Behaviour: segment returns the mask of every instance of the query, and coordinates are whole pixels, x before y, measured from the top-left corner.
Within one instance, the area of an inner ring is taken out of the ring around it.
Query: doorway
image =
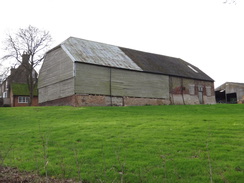
[[[237,102],[237,97],[236,93],[229,93],[226,95],[227,103],[236,104]]]
[[[202,86],[198,86],[198,93],[199,103],[202,104],[203,104],[203,87]]]

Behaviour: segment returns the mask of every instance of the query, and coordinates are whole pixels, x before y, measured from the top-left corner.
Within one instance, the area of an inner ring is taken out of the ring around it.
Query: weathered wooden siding
[[[62,49],[63,48],[59,47],[49,52],[48,52],[46,56],[41,69],[40,72],[38,83],[39,95],[39,103],[46,102],[44,101],[52,100],[63,97],[69,96],[74,94],[74,79],[73,62]]]
[[[84,64],[80,63],[74,63],[76,64],[75,69],[76,67],[75,87],[75,93],[78,94],[93,94],[106,95],[110,95],[110,68],[93,65]]]
[[[40,71],[38,87],[40,88],[45,86],[59,82],[63,80],[69,79],[69,78],[73,77],[73,63],[72,61],[62,49],[61,47],[58,48],[50,52],[48,52],[43,63],[42,67]]]
[[[46,86],[39,89],[39,103],[40,103],[65,97],[70,96],[74,94],[74,82],[73,78],[66,80],[55,83],[51,85]]]
[[[117,96],[123,96],[138,97],[159,98],[169,98],[169,81],[168,76],[153,74],[141,72],[130,71],[126,70],[112,69],[112,83],[111,87],[112,95]]]
[[[124,96],[137,97],[160,98],[169,98],[169,83],[168,76],[147,73],[117,69],[79,63],[76,63],[75,93],[78,94],[96,94],[101,95]]]

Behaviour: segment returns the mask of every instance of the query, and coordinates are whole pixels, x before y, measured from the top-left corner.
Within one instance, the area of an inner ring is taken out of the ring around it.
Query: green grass
[[[58,177],[74,178],[89,182],[167,182],[232,182],[244,182],[243,172],[244,168],[243,149],[244,142],[243,138],[244,126],[244,105],[209,105],[175,106],[166,106],[120,107],[84,107],[80,108],[66,107],[36,107],[14,108],[0,108],[0,159],[3,165],[17,167],[22,170],[35,171],[43,175]]]

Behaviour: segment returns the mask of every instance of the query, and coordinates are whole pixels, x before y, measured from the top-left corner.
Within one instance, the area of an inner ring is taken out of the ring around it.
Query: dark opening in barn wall
[[[219,103],[226,103],[226,94],[225,90],[221,90],[219,91],[215,91],[216,102]]]
[[[221,90],[219,91],[215,91],[216,101],[218,103],[230,103],[232,104],[237,103],[237,95],[234,91],[234,93],[228,93],[227,95],[225,90]]]
[[[237,94],[235,93],[229,93],[226,95],[227,99],[227,103],[237,103]]]

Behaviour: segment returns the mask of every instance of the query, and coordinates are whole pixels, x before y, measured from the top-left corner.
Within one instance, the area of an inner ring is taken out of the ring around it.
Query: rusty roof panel
[[[128,69],[142,71],[142,69],[133,61],[120,49],[116,46],[114,46],[106,44],[89,41],[77,38],[70,37],[60,45],[63,48],[73,61],[83,62],[92,64],[96,64],[101,65],[113,67]]]

